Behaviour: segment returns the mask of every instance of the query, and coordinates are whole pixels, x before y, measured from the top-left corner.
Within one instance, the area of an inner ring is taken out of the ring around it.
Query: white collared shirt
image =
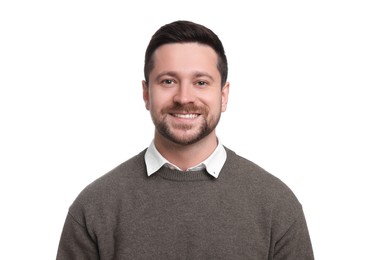
[[[187,171],[195,171],[203,169],[206,169],[209,174],[216,178],[218,178],[220,172],[226,160],[227,156],[226,151],[220,141],[218,141],[218,145],[214,151],[207,159],[195,166],[188,168]],[[175,165],[171,163],[161,155],[155,146],[154,141],[152,141],[145,154],[145,160],[147,171],[147,175],[150,176],[162,167],[163,165],[169,168],[179,170],[181,171],[181,169]]]

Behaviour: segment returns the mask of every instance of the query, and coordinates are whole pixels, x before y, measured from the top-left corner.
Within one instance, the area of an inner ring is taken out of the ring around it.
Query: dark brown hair
[[[217,67],[221,76],[221,85],[224,86],[227,80],[228,70],[227,58],[222,43],[216,34],[211,30],[202,25],[188,21],[176,21],[165,25],[158,29],[152,37],[147,47],[145,55],[144,74],[147,83],[149,79],[149,74],[153,68],[154,64],[152,57],[155,50],[162,45],[170,43],[178,43],[195,42],[207,45],[214,49],[218,56],[218,62]]]

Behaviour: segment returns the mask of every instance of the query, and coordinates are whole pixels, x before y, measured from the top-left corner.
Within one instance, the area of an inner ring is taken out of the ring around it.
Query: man
[[[285,184],[253,163],[241,157],[222,145],[216,134],[216,129],[221,113],[226,110],[229,92],[227,61],[222,43],[212,31],[204,26],[187,21],[176,21],[160,28],[153,36],[146,50],[144,71],[145,79],[142,84],[145,106],[150,113],[155,126],[155,136],[149,147],[86,187],[71,206],[62,232],[57,259],[199,259],[293,259],[298,260],[313,259],[312,248],[302,207],[295,196]]]

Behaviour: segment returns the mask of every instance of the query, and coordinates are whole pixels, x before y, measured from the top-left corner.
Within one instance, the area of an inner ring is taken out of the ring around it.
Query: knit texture
[[[266,259],[307,260],[314,259],[310,239],[301,205],[289,188],[280,180],[253,163],[239,156],[225,147],[227,151],[227,159],[218,179],[213,178],[205,171],[186,172],[173,170],[163,167],[152,176],[147,177],[144,156],[144,151],[120,165],[85,188],[70,207],[62,233],[56,260],[113,259],[157,259],[161,260],[172,259],[222,259],[227,260],[250,259],[255,260]]]

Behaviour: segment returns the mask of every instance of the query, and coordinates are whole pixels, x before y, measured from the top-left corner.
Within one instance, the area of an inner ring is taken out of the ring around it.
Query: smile
[[[192,119],[198,117],[198,114],[172,114],[172,116],[179,118]]]

